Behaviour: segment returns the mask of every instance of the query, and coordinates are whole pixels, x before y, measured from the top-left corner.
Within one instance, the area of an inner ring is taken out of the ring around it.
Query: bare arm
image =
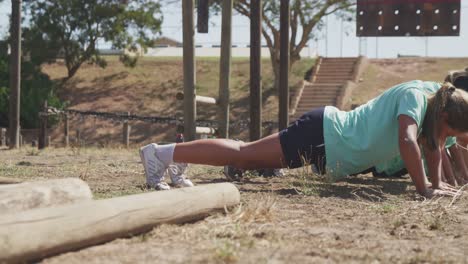
[[[456,170],[456,174],[461,176],[460,178],[465,180],[468,179],[468,169],[463,155],[463,151],[467,151],[462,149],[455,144],[449,148],[450,153],[454,161]],[[459,183],[463,185],[463,182]]]
[[[440,148],[438,148],[434,150],[430,150],[428,146],[423,146],[424,152],[427,162],[431,182],[433,190],[434,189],[439,189],[440,187],[442,171],[442,159],[444,158],[442,152]],[[450,176],[446,174],[445,176],[450,178]],[[447,155],[444,157],[448,159]],[[452,172],[452,177],[453,175],[453,170]]]
[[[443,177],[444,176],[445,176],[447,183],[452,184],[450,185],[456,186],[457,184],[457,182],[455,178],[455,173],[452,167],[452,163],[445,149],[441,151],[442,163],[442,168],[443,168],[441,172]]]
[[[424,171],[423,165],[421,159],[421,152],[417,142],[417,133],[418,127],[416,121],[410,117],[405,115],[400,115],[398,119],[399,123],[399,134],[398,132],[400,154],[403,160],[412,180],[416,187],[417,192],[421,195],[428,196],[428,191],[425,182],[426,175]],[[438,175],[440,176],[440,172]]]

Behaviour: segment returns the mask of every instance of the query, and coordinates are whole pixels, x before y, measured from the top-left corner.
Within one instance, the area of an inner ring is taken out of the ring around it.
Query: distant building
[[[172,39],[165,37],[162,37],[155,39],[154,42],[155,47],[182,47],[182,43]]]

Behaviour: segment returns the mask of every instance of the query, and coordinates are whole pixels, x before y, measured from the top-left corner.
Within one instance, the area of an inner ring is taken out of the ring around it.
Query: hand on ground
[[[444,182],[441,182],[439,185],[439,189],[446,191],[452,191],[456,192],[458,191],[458,187],[457,189],[456,187]]]
[[[447,196],[452,197],[456,195],[457,193],[457,189],[445,183],[441,183],[441,184],[438,189],[434,189],[431,187],[428,188],[425,195],[424,196],[429,199],[434,197],[435,196]]]

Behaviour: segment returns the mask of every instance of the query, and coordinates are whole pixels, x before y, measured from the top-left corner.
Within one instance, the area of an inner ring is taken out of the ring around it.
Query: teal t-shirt
[[[428,95],[424,90],[426,85],[435,85],[436,83],[417,81],[411,81],[394,86],[367,103],[349,112],[341,111],[334,107],[326,107],[324,113],[324,135],[327,172],[334,178],[339,178],[351,174],[357,173],[393,158],[399,155],[398,132],[398,116],[406,115],[414,119],[418,126],[418,136],[421,132],[421,126],[426,112]]]
[[[405,168],[405,165],[399,154],[398,155],[388,160],[378,164],[374,167],[378,173],[384,172],[388,175],[394,174],[404,168]],[[440,89],[441,85],[440,83],[432,82],[424,82],[419,87],[422,91],[429,95],[435,93]],[[446,140],[446,148],[453,146],[456,142],[456,137],[448,137]],[[427,173],[427,166],[424,160],[425,167]]]
[[[405,164],[400,155],[397,155],[397,156],[389,160],[376,165],[375,168],[378,173],[382,173],[383,172],[387,174],[387,175],[391,175],[405,168]],[[445,148],[449,148],[455,144],[456,142],[456,138],[454,137],[448,137],[446,141]],[[427,164],[424,158],[423,157],[423,162],[426,173],[428,176],[428,169]]]

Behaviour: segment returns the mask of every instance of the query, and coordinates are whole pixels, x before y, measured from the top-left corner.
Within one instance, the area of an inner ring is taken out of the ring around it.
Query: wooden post
[[[229,138],[229,111],[230,89],[231,60],[232,32],[232,18],[233,0],[222,0],[222,21],[221,44],[220,72],[219,87],[219,106],[218,117],[219,123],[218,127],[219,137],[224,138]]]
[[[262,4],[262,0],[251,0],[251,27],[250,34],[251,32],[250,47],[250,142],[261,138],[262,131],[261,120],[262,113],[261,78],[261,35],[262,27],[261,22]]]
[[[0,128],[0,147],[5,146],[6,146],[6,128]]]
[[[22,134],[20,134],[19,137],[19,147],[22,148],[24,143],[23,140],[24,140]]]
[[[48,113],[47,101],[44,101],[42,112],[41,114],[40,112],[39,119],[40,122],[39,127],[39,134],[38,145],[38,149],[43,149],[47,147],[47,118],[48,120],[47,111]]]
[[[196,113],[195,92],[195,58],[194,35],[194,0],[182,0],[183,22],[183,62],[184,84],[184,138],[186,141],[190,141],[194,140],[196,135],[195,130]]]
[[[80,129],[77,129],[76,132],[76,142],[78,146],[81,146],[81,133]]]
[[[128,118],[127,120],[124,120],[123,125],[123,135],[122,142],[124,146],[128,148],[130,143],[130,135],[131,127],[128,122]],[[126,115],[129,116],[130,116],[130,112],[127,112]]]
[[[69,116],[70,115],[66,114],[64,116],[64,141],[65,147],[68,147],[69,145]]]
[[[31,210],[19,213],[0,215],[0,237],[2,241],[0,245],[0,263],[15,263],[30,262],[49,256],[109,241],[117,238],[146,232],[161,224],[178,224],[201,219],[212,213],[223,211],[227,208],[238,205],[240,201],[240,194],[236,187],[229,183],[203,185],[160,192],[152,192],[95,201],[89,201],[68,205]]]
[[[197,29],[198,33],[208,33],[209,23],[209,0],[198,0],[198,4],[197,9],[198,13],[197,18]]]
[[[66,178],[64,179],[57,179],[41,181],[28,182],[20,184],[15,184],[4,185],[0,186],[0,211],[2,214],[11,213],[15,213],[37,208],[69,204],[76,202],[92,200],[92,193],[87,183],[77,178]],[[19,180],[11,179],[12,182],[16,181],[18,183]]]
[[[12,0],[11,33],[11,39],[10,70],[10,103],[9,110],[10,108],[9,121],[9,145],[10,149],[19,148],[20,124],[20,99],[21,91],[20,93],[21,81],[21,8],[22,0]]]
[[[289,121],[288,119],[289,115],[289,61],[290,50],[289,43],[289,25],[290,23],[289,18],[290,14],[289,5],[289,0],[281,0],[280,21],[280,69],[279,92],[279,130],[287,128]]]

